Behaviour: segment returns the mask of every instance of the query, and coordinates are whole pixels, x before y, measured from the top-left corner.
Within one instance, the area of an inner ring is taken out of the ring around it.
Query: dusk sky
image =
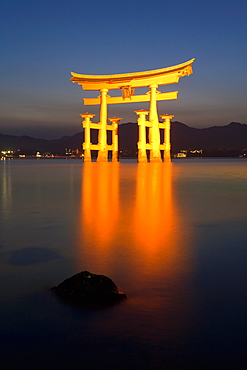
[[[164,0],[86,1],[68,0],[1,0],[1,109],[0,134],[25,135],[44,138],[58,138],[64,135],[72,135],[81,131],[81,119],[79,114],[87,112],[95,114],[94,122],[98,121],[99,106],[83,106],[82,97],[98,97],[98,92],[83,91],[79,86],[70,81],[70,71],[83,74],[108,74],[144,71],[172,66],[196,58],[193,67],[194,73],[188,77],[181,78],[178,84],[163,86],[158,89],[163,92],[179,90],[178,100],[158,102],[159,114],[174,114],[174,120],[182,122],[192,127],[201,128],[217,125],[226,125],[233,121],[247,124],[247,0],[170,1]],[[107,115],[122,117],[122,123],[136,121],[135,109],[148,109],[148,103],[109,105]]]

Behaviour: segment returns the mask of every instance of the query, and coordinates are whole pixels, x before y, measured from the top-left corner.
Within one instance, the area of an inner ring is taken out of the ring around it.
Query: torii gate
[[[175,66],[142,72],[108,75],[84,75],[71,72],[72,77],[70,80],[77,83],[85,90],[99,90],[101,94],[98,98],[84,98],[84,105],[100,105],[100,119],[99,123],[92,123],[91,120],[95,115],[89,113],[81,114],[83,120],[83,127],[85,132],[83,145],[84,155],[84,161],[91,161],[91,150],[98,150],[98,154],[97,161],[102,162],[108,161],[108,150],[112,150],[112,161],[118,161],[118,122],[122,119],[117,117],[109,118],[110,124],[107,123],[107,104],[113,104],[143,102],[150,101],[150,107],[149,111],[143,110],[134,111],[138,116],[139,135],[138,148],[138,162],[147,162],[147,156],[146,151],[150,149],[150,161],[157,162],[162,161],[161,156],[161,150],[164,150],[164,160],[170,160],[170,121],[173,116],[168,114],[160,116],[164,121],[163,124],[159,122],[157,110],[157,101],[177,99],[178,91],[164,93],[160,93],[157,89],[159,85],[165,85],[179,82],[180,77],[188,76],[193,73],[192,64],[195,59],[192,59],[184,63]],[[90,139],[90,129],[98,129],[98,144],[91,144]],[[150,91],[145,95],[134,95],[134,91],[136,87],[149,87]],[[122,89],[122,96],[116,97],[112,97],[107,94],[109,90],[114,90],[117,89]],[[107,130],[112,130],[112,145],[107,145]],[[164,143],[160,143],[160,129],[164,129],[165,133],[164,138]],[[148,143],[146,136],[146,127],[148,127]],[[149,115],[149,121],[145,120],[147,115]]]

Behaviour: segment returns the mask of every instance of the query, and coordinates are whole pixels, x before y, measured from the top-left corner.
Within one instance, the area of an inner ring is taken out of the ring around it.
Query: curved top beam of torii
[[[195,60],[194,58],[182,64],[164,68],[148,71],[129,73],[122,74],[104,75],[87,75],[79,74],[71,72],[72,77],[70,80],[77,83],[82,86],[83,90],[97,90],[106,89],[110,90],[115,89],[120,89],[126,86],[135,88],[136,87],[144,87],[149,86],[153,84],[162,85],[176,83],[179,81],[180,77],[187,76],[193,73],[192,64]]]

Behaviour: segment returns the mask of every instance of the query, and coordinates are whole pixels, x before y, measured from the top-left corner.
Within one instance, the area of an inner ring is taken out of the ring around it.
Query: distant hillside
[[[171,138],[172,146],[173,150],[186,149],[197,149],[212,150],[216,149],[227,150],[235,150],[247,148],[247,125],[239,123],[233,122],[228,125],[224,126],[216,126],[202,129],[198,129],[192,128],[182,123],[175,122],[172,123]]]
[[[0,150],[15,150],[20,149],[21,151],[38,152],[36,151],[44,152],[59,153],[63,153],[66,148],[76,149],[81,148],[81,144],[83,140],[83,132],[76,134],[72,136],[64,136],[59,139],[54,140],[38,139],[27,136],[18,136],[6,135],[0,134]]]
[[[233,122],[225,126],[216,126],[202,129],[192,128],[180,122],[173,122],[171,125],[171,135],[172,151],[175,152],[182,149],[225,150],[239,150],[247,148],[247,125],[239,123]],[[64,153],[66,148],[75,149],[81,149],[81,145],[83,140],[83,133],[81,132],[71,136],[64,136],[56,140],[52,140],[38,139],[27,136],[15,136],[0,134],[0,150],[15,150],[20,149],[24,151],[34,152],[38,151],[43,152],[60,153]],[[119,150],[131,152],[136,150],[136,146],[138,135],[138,128],[137,123],[126,123],[119,126]],[[92,130],[92,142],[97,143],[97,130]]]

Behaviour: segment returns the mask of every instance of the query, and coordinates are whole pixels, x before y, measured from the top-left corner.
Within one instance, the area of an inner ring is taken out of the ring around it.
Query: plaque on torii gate
[[[112,161],[117,160],[118,146],[118,122],[122,119],[117,117],[109,118],[112,123],[107,124],[107,105],[110,104],[145,102],[150,101],[150,106],[149,111],[143,110],[135,111],[138,116],[139,135],[138,148],[138,162],[147,162],[146,150],[150,150],[150,161],[157,162],[161,162],[161,150],[164,150],[164,160],[170,160],[170,120],[173,116],[167,114],[160,117],[165,121],[160,123],[158,118],[157,107],[157,101],[177,99],[178,91],[161,93],[157,90],[159,85],[164,85],[178,83],[181,77],[188,76],[193,73],[192,64],[195,59],[192,59],[184,63],[178,65],[165,68],[142,72],[107,75],[85,75],[71,72],[72,77],[70,80],[82,86],[82,90],[99,90],[101,94],[98,98],[84,98],[84,105],[100,105],[100,119],[99,123],[92,123],[91,118],[95,115],[87,114],[80,114],[84,118],[83,125],[85,133],[83,146],[84,152],[84,161],[91,161],[91,150],[98,150],[98,154],[97,161],[103,162],[108,160],[108,150],[112,150]],[[90,139],[90,129],[98,129],[98,144],[91,144]],[[135,95],[135,88],[139,87],[149,87],[150,91],[144,95]],[[117,89],[122,89],[122,96],[114,97],[108,95],[109,90],[114,90]],[[107,130],[112,130],[112,145],[107,145]],[[160,129],[164,129],[164,143],[160,143]],[[149,133],[149,143],[146,142],[146,127],[148,127]],[[145,120],[147,115],[149,115],[149,121]]]

